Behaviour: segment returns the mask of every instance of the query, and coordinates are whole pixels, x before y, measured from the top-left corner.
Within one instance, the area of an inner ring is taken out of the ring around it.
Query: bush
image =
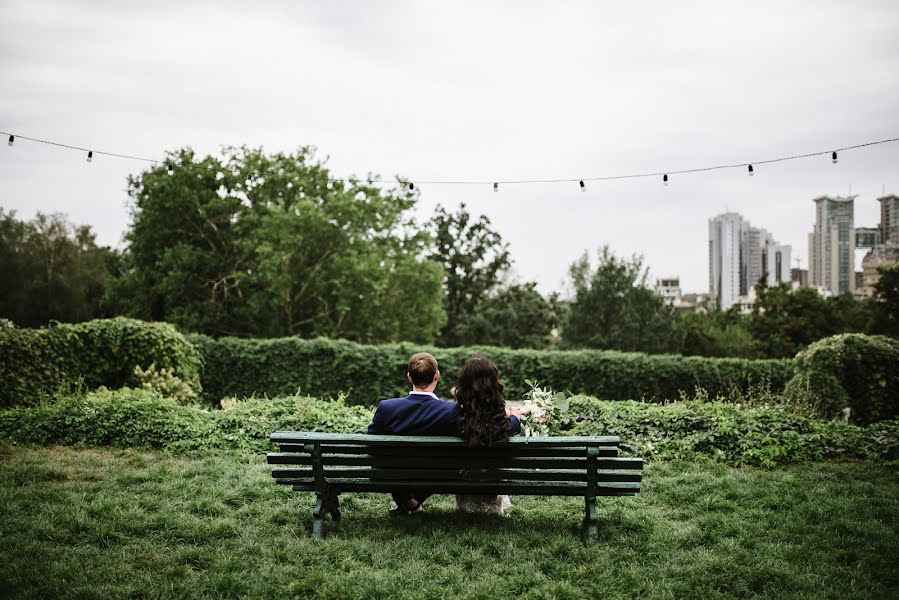
[[[770,467],[778,464],[849,459],[870,459],[893,460],[899,458],[899,421],[890,421],[864,428],[841,422],[810,419],[770,406],[744,408],[738,405],[715,402],[677,402],[665,405],[634,402],[605,402],[592,398],[580,396],[571,399],[570,420],[562,423],[559,433],[570,435],[620,435],[624,452],[650,458],[696,460],[712,460],[736,466],[757,466]]]
[[[899,417],[899,341],[888,337],[859,334],[842,334],[817,341],[795,356],[796,374],[785,388],[784,401],[826,419],[838,416],[844,407],[850,407],[852,420],[861,425]]]
[[[745,393],[751,385],[767,385],[778,393],[794,373],[790,360],[756,360],[655,355],[588,350],[570,351],[511,350],[493,347],[425,348],[407,343],[373,346],[326,339],[307,340],[298,338],[258,339],[218,338],[195,335],[187,337],[197,346],[205,361],[201,383],[208,399],[259,394],[275,396],[302,392],[310,395],[333,396],[346,392],[349,403],[372,405],[382,398],[404,396],[410,391],[405,375],[408,358],[422,349],[432,352],[439,361],[442,378],[437,394],[448,398],[450,388],[455,385],[458,371],[467,359],[478,354],[486,355],[497,364],[509,399],[522,399],[528,390],[525,380],[529,378],[541,383],[551,382],[554,389],[589,394],[612,400],[645,399],[661,401],[679,398],[680,392],[691,392],[698,387],[705,389],[712,397],[729,396],[735,390]]]
[[[200,392],[199,375],[201,358],[194,347],[171,325],[124,318],[94,320],[77,324],[60,324],[44,329],[29,329],[0,326],[0,407],[35,404],[58,391],[81,387],[92,389],[102,386],[115,387],[141,384],[134,367],[146,369],[154,365],[183,381],[196,392]]]
[[[35,407],[22,407],[0,410],[0,440],[10,443],[37,445],[78,445],[162,449],[177,451],[230,449],[264,452],[275,448],[268,440],[270,433],[279,430],[320,431],[342,433],[365,433],[372,412],[361,407],[349,407],[342,402],[295,396],[267,400],[255,399],[233,403],[233,407],[226,410],[211,410],[182,405],[151,390],[125,388],[113,391],[103,388],[80,397],[73,397]]]
[[[151,391],[126,389],[111,391],[102,389],[81,397],[41,406],[0,410],[0,442],[35,445],[82,445],[161,449],[173,451],[238,451],[263,452],[275,449],[268,439],[272,431],[287,430],[357,433],[365,432],[372,410],[335,401],[300,396],[225,402],[226,410],[209,410],[180,405]],[[621,435],[623,454],[653,458],[715,461],[735,465],[769,466],[826,459],[899,459],[899,421],[884,422],[865,428],[840,422],[813,420],[770,407],[750,408],[716,402],[677,402],[665,405],[627,401],[603,401],[583,396],[572,398],[571,406],[554,432],[577,435]]]

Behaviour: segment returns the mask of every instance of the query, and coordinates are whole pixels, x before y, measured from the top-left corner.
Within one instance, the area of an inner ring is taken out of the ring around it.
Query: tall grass
[[[197,458],[131,450],[50,448],[29,449],[0,446],[0,597],[9,598],[587,598],[711,598],[741,596],[840,598],[896,597],[899,592],[899,484],[894,463],[830,463],[761,470],[672,462],[654,462],[647,467],[643,491],[634,498],[604,499],[600,505],[600,543],[585,548],[577,538],[582,499],[515,497],[510,518],[474,518],[453,514],[451,497],[437,495],[418,518],[388,519],[386,496],[357,494],[343,497],[344,518],[323,541],[310,537],[311,497],[274,484],[260,454]]]

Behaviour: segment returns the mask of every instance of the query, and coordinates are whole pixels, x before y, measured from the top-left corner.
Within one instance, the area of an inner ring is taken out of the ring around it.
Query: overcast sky
[[[187,144],[202,153],[215,153],[223,145],[251,145],[278,152],[314,144],[337,176],[372,172],[414,180],[573,178],[675,170],[818,151],[899,136],[899,3],[895,1],[649,2],[151,2],[0,0],[0,130],[82,146],[152,157]],[[617,254],[643,254],[653,276],[679,275],[685,291],[708,291],[708,218],[727,210],[740,212],[756,226],[765,227],[805,262],[815,196],[856,193],[856,225],[877,225],[881,191],[899,194],[899,142],[841,154],[838,165],[824,157],[758,167],[752,179],[742,169],[674,177],[666,189],[658,179],[592,183],[583,194],[575,184],[504,185],[496,195],[489,186],[421,186],[420,218],[425,219],[438,203],[452,208],[465,201],[473,212],[487,214],[510,247],[519,279],[538,281],[543,291],[560,289],[569,264],[582,253],[608,243]],[[22,141],[0,151],[0,206],[29,219],[37,211],[65,211],[74,222],[93,225],[102,244],[119,245],[128,223],[125,178],[145,165],[101,156],[88,166],[82,154]]]

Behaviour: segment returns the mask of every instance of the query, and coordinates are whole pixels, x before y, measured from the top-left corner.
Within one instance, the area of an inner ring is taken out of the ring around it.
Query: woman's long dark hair
[[[490,446],[493,442],[509,440],[508,420],[503,393],[503,386],[499,381],[497,369],[491,361],[484,357],[476,357],[467,361],[460,371],[458,383],[454,395],[462,410],[463,419],[462,426],[462,437],[468,446]]]

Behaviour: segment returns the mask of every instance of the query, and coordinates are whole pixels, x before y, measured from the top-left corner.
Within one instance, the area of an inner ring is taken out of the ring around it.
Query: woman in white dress
[[[487,447],[498,441],[505,441],[520,431],[520,409],[507,411],[503,394],[503,386],[499,380],[496,366],[486,357],[475,357],[466,362],[460,371],[458,384],[452,392],[462,411],[461,437],[471,447]],[[456,509],[463,512],[501,515],[510,504],[509,496],[460,495],[456,496]]]

